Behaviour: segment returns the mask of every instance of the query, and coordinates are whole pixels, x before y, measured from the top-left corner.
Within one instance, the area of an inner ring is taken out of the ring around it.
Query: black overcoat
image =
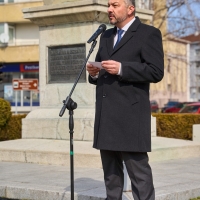
[[[122,63],[122,76],[108,74],[104,69],[100,71],[98,79],[94,80],[89,75],[89,82],[96,85],[96,106],[94,132],[94,142],[93,147],[99,149],[119,151],[142,152],[147,152],[151,151],[151,112],[149,98],[150,83],[154,83],[158,82],[163,78],[164,72],[164,65],[162,39],[160,31],[154,27],[141,23],[138,16],[122,38],[120,42],[114,50],[113,49],[114,36],[115,36],[117,29],[116,27],[106,30],[101,36],[99,47],[96,57],[96,61],[114,60]]]

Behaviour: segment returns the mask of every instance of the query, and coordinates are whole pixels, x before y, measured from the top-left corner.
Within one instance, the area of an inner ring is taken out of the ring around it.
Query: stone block
[[[200,124],[194,124],[193,127],[193,141],[198,142],[200,142]]]
[[[39,109],[32,111],[27,117],[22,120],[22,137],[23,139],[27,138],[48,139],[53,139],[68,140],[70,139],[69,128],[69,119],[68,110],[66,110],[66,111],[62,118],[58,116],[60,110],[58,109]],[[74,117],[74,140],[78,140],[91,141],[93,140],[94,116],[94,110],[90,109],[79,109],[81,110],[76,110],[75,109],[73,119]]]
[[[51,200],[55,199],[60,200],[66,200],[70,199],[70,193],[66,191],[62,192],[43,190],[36,189],[32,188],[16,187],[9,186],[11,187],[7,187],[7,197],[13,199],[13,198],[22,199],[46,199]],[[78,199],[77,196],[76,192],[75,195],[75,199]]]
[[[0,197],[5,197],[6,193],[6,186],[0,186]]]
[[[25,153],[21,151],[16,150],[12,150],[13,149],[9,150],[1,150],[0,155],[0,161],[4,161],[15,162],[15,161],[20,162],[26,162],[26,160]]]
[[[152,138],[153,136],[157,136],[156,125],[156,117],[151,116],[151,134]]]

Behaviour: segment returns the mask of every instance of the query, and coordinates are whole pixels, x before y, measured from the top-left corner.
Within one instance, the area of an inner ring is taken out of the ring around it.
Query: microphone
[[[97,37],[106,30],[106,25],[105,24],[101,24],[97,30],[91,37],[87,42],[87,43],[91,43],[92,41],[96,40]]]

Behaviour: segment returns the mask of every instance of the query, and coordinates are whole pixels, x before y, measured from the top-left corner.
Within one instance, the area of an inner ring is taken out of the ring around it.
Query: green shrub
[[[198,114],[191,114],[169,113],[163,114],[165,113],[152,113],[153,116],[156,117],[157,135],[158,136],[173,138],[182,139],[192,140],[192,128],[193,124],[200,124],[200,115]]]
[[[25,118],[26,116],[26,114],[20,115],[12,115],[11,111],[11,107],[9,102],[1,98],[0,99],[0,141],[11,140],[15,139],[19,139],[21,138],[22,122],[22,118]]]
[[[1,98],[0,99],[0,129],[6,125],[9,120],[11,116],[11,107],[9,102]]]
[[[25,118],[26,116],[26,114],[22,114],[24,115],[12,115],[6,126],[2,127],[0,130],[0,141],[11,140],[15,139],[19,139],[21,138],[22,126],[22,118]]]

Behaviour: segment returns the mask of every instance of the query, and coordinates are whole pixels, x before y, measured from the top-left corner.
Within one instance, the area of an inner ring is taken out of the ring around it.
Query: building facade
[[[190,54],[189,58],[190,72],[190,85],[189,89],[190,93],[190,101],[200,101],[200,35],[198,32],[197,34],[193,34],[182,38],[190,42]]]
[[[189,46],[187,41],[176,38],[172,38],[168,37],[167,41],[163,41],[165,49],[164,53],[165,59],[165,63],[164,76],[162,81],[158,83],[154,84],[151,84],[151,90],[150,92],[151,96],[151,100],[156,100],[158,103],[160,107],[162,107],[169,101],[175,101],[184,102],[188,101],[189,97],[188,90],[189,86],[188,84],[189,78],[188,73],[189,75],[189,67],[188,50]]]
[[[0,98],[4,98],[10,102],[13,110],[17,110],[15,108],[16,104],[19,112],[28,112],[33,108],[39,106],[39,91],[14,91],[12,84],[13,79],[39,79],[39,51],[38,47],[39,41],[39,28],[28,20],[24,19],[23,16],[22,9],[26,7],[33,7],[42,5],[44,3],[42,1],[32,0],[0,0],[0,62],[2,74],[1,73],[0,94]]]
[[[155,84],[151,84],[150,97],[151,100],[155,100],[159,103],[159,107],[163,107],[168,101],[177,101],[184,102],[189,100],[189,83],[188,85],[189,78],[188,73],[189,75],[189,59],[188,55],[189,51],[188,50],[189,46],[187,41],[182,39],[177,38],[172,35],[168,33],[167,26],[167,17],[166,0],[154,0],[153,5],[154,12],[153,21],[154,26],[160,29],[163,37],[164,59],[164,79],[160,82]]]

